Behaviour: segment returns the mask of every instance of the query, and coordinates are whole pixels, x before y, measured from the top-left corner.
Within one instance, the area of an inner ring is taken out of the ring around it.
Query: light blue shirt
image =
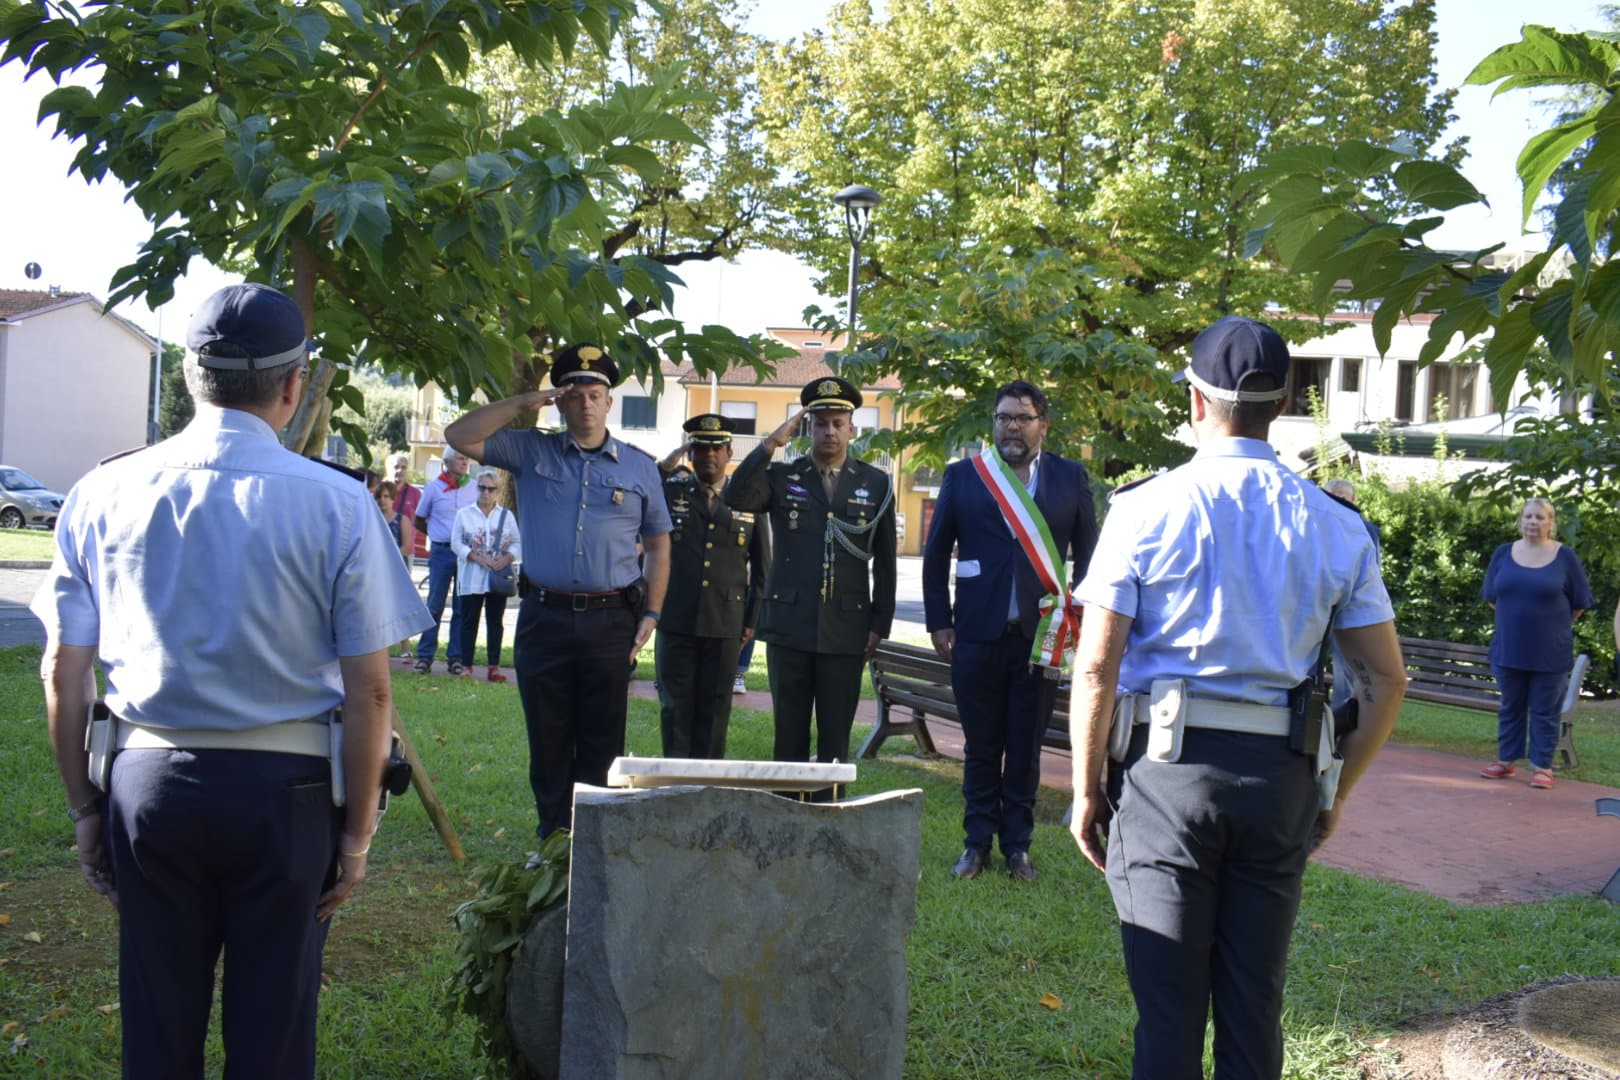
[[[655,461],[648,454],[609,436],[599,450],[583,452],[566,431],[546,435],[536,430],[504,429],[485,439],[483,463],[511,470],[517,484],[524,577],[538,586],[565,592],[603,592],[626,588],[642,576],[636,540],[670,533],[671,523]]]
[[[424,484],[414,516],[427,520],[427,535],[430,543],[447,543],[451,542],[453,522],[461,510],[476,503],[477,497],[476,484],[468,475],[466,481],[453,490],[447,488],[441,478],[435,477]]]
[[[1393,609],[1379,572],[1376,548],[1360,517],[1281,464],[1267,442],[1227,437],[1207,442],[1189,463],[1118,496],[1109,513],[1078,596],[1084,602],[1133,618],[1119,676],[1119,693],[1145,693],[1156,679],[1185,679],[1192,695],[1267,705],[1284,705],[1288,691],[1305,679],[1316,662],[1330,616],[1339,630],[1393,621]]]
[[[243,729],[318,715],[341,703],[344,695],[338,657],[368,655],[432,625],[370,494],[356,479],[283,449],[267,423],[250,413],[200,404],[194,421],[170,440],[96,468],[73,487],[60,514],[53,564],[31,605],[52,640],[68,645],[97,647],[107,684],[106,703],[121,718],[156,727]]]

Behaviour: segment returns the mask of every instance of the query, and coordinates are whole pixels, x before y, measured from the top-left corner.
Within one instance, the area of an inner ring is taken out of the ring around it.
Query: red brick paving
[[[1620,864],[1620,820],[1596,816],[1594,799],[1620,796],[1620,790],[1559,777],[1550,792],[1528,788],[1529,770],[1521,766],[1517,778],[1490,781],[1477,775],[1483,761],[1392,743],[1384,749],[1350,799],[1339,830],[1317,857],[1324,864],[1465,904],[1532,902],[1566,894],[1596,895]],[[1042,754],[1042,784],[1058,790],[1072,791],[1071,758],[1067,752],[1048,748]],[[962,734],[958,725],[930,718],[929,727],[940,753],[961,760]],[[860,703],[852,744],[858,747],[876,716],[875,702]],[[734,699],[738,705],[768,712],[772,706],[767,691],[751,691]],[[643,698],[657,697],[650,680],[635,680],[630,693]],[[886,745],[909,749],[912,740],[900,736]]]

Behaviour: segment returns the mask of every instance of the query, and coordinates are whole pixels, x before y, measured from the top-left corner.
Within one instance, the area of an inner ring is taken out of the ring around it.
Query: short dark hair
[[[1285,399],[1277,401],[1244,401],[1232,402],[1205,395],[1191,387],[1203,397],[1209,415],[1224,424],[1234,436],[1264,440],[1268,438],[1270,424],[1279,415]],[[1245,378],[1243,386],[1244,391],[1269,392],[1279,388],[1276,379],[1268,373],[1254,371]]]
[[[1048,399],[1043,390],[1028,381],[1022,380],[1015,380],[1004,385],[997,390],[993,400],[993,407],[1006,397],[1012,397],[1016,399],[1028,399],[1039,417],[1043,419],[1048,416]]]
[[[270,406],[277,399],[281,384],[296,366],[306,363],[303,358],[273,368],[252,370],[236,370],[205,367],[199,364],[195,353],[187,352],[183,365],[183,373],[188,390],[197,401],[222,407],[239,408],[262,408]]]

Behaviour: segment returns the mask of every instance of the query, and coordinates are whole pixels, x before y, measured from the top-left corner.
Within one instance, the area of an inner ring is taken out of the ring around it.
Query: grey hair
[[[1356,502],[1356,494],[1354,486],[1348,479],[1335,477],[1324,481],[1321,485],[1322,489],[1328,493],[1339,497],[1353,504]]]
[[[454,447],[447,444],[441,457],[442,464],[448,465],[452,461],[465,456],[455,449]]]
[[[401,451],[391,454],[387,459],[388,466],[392,466],[401,462],[409,464],[410,458],[406,452]]]
[[[478,470],[475,476],[475,482],[487,478],[491,478],[499,482],[500,478],[499,470],[492,467],[483,467]]]
[[[296,367],[304,362],[303,358],[272,368],[257,370],[228,370],[204,367],[198,363],[195,354],[188,351],[183,362],[183,372],[188,390],[197,401],[223,407],[265,408],[271,405],[279,394],[281,384]]]

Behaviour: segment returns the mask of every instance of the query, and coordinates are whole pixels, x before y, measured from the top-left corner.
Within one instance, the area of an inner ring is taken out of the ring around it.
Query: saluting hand
[[[805,410],[801,408],[791,413],[785,422],[781,425],[767,438],[766,443],[773,451],[786,446],[797,429],[804,414]]]

